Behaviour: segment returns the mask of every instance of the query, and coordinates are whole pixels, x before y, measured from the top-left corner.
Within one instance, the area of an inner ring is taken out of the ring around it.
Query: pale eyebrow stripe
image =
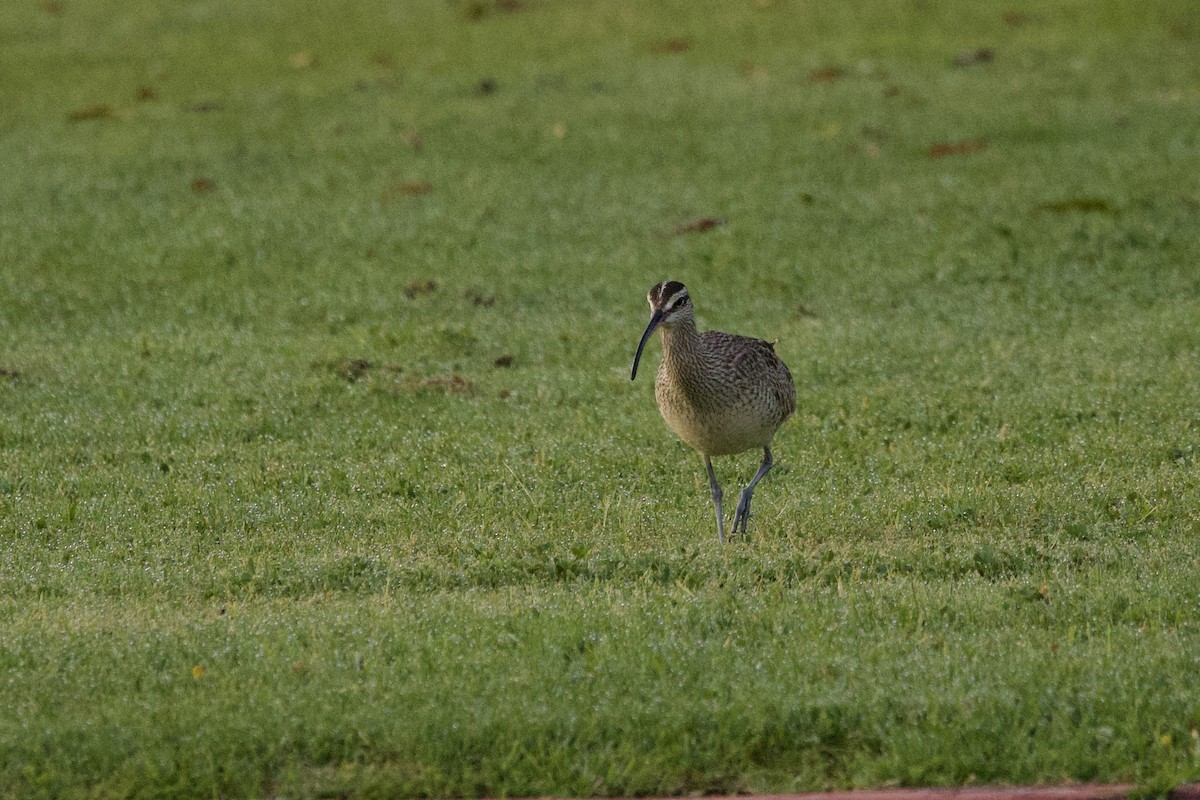
[[[671,296],[665,305],[668,308],[673,308],[685,299],[689,298],[687,290],[685,289]]]

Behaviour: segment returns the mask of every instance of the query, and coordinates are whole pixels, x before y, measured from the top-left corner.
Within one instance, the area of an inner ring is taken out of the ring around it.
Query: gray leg
[[[773,466],[773,459],[768,446],[764,450],[764,457],[756,474],[751,481],[740,494],[738,504],[736,508],[733,526],[733,534],[736,535],[739,531],[739,523],[741,533],[745,534],[750,510],[750,505],[754,488],[761,479]]]
[[[723,542],[724,538],[724,528],[722,506],[723,493],[715,475],[710,457],[705,456],[705,463],[710,483],[710,490],[715,509],[717,522],[719,542]]]

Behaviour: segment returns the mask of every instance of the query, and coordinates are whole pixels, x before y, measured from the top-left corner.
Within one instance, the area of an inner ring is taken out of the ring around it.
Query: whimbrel
[[[685,285],[675,281],[666,281],[654,286],[646,296],[653,314],[636,350],[630,378],[635,379],[643,348],[655,329],[662,332],[663,355],[654,385],[658,408],[668,427],[703,456],[716,513],[719,540],[724,541],[722,491],[712,465],[712,457],[739,453],[761,447],[764,455],[758,471],[740,495],[733,522],[733,534],[745,533],[754,488],[774,464],[770,448],[775,431],[795,411],[795,388],[788,368],[775,354],[772,342],[715,331],[696,332],[693,307]]]

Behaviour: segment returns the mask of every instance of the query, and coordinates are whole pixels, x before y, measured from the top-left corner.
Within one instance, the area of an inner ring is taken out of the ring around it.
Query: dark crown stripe
[[[667,301],[681,292],[686,295],[686,289],[684,285],[677,281],[664,281],[653,288],[650,293],[651,298],[655,307],[663,307]]]

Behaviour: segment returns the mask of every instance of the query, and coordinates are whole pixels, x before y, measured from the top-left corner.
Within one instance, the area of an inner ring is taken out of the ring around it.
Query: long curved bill
[[[639,363],[645,345],[647,341],[662,321],[665,314],[661,309],[654,312],[645,331],[642,336],[637,349],[633,363],[630,378],[632,382],[636,377]]]

